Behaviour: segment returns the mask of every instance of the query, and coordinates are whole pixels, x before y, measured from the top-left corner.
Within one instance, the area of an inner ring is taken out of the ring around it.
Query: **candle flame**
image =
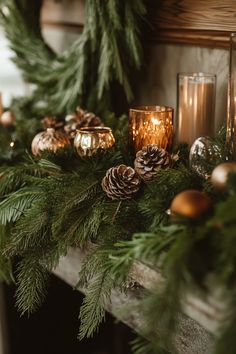
[[[161,121],[157,118],[153,118],[155,117],[151,118],[152,123],[155,125],[160,125],[161,123]]]

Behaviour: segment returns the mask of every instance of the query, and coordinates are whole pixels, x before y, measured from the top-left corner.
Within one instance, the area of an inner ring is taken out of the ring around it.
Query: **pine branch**
[[[94,250],[83,265],[80,275],[80,279],[75,288],[86,288],[86,295],[80,310],[80,318],[81,322],[79,334],[79,338],[82,339],[86,337],[92,337],[94,333],[98,331],[99,326],[105,317],[105,305],[109,300],[111,292],[114,287],[120,287],[121,285],[119,280],[115,278],[113,273],[110,269],[109,255],[112,250],[112,246],[105,245],[98,247],[96,246]]]
[[[75,187],[73,190],[73,194],[71,195],[67,192],[62,201],[60,198],[60,207],[62,211],[53,221],[53,234],[55,238],[62,237],[68,245],[77,242],[81,244],[96,237],[102,218],[102,213],[95,207],[101,198],[101,187],[96,183],[89,184],[77,183],[77,191],[75,194]]]
[[[80,340],[86,337],[88,338],[93,336],[93,334],[97,331],[100,324],[104,319],[105,315],[105,304],[109,299],[111,291],[114,286],[114,280],[110,277],[109,272],[105,270],[100,272],[93,280],[86,290],[86,296],[83,302],[82,306],[80,310],[80,317],[81,323],[80,327],[79,336]]]
[[[171,354],[171,353],[159,347],[157,341],[153,342],[144,338],[140,336],[138,337],[129,344],[131,344],[131,348],[132,354]]]
[[[175,243],[176,239],[176,235],[182,230],[182,226],[171,226],[169,227],[161,227],[157,233],[146,233],[134,234],[132,240],[128,241],[121,241],[115,244],[115,248],[116,247],[110,255],[110,268],[116,278],[118,278],[122,275],[123,280],[125,273],[127,276],[131,267],[135,261],[140,261],[151,265],[152,267],[159,264],[159,259],[163,254],[163,252],[168,251],[173,244]]]
[[[236,308],[235,293],[226,293],[226,298],[230,299],[229,300],[228,307],[225,314],[224,319],[222,322],[221,327],[218,332],[218,336],[214,345],[213,353],[216,354],[222,354],[226,353],[229,354],[233,354],[235,351],[235,346],[236,324]]]
[[[21,217],[12,230],[11,236],[11,240],[6,249],[5,247],[5,252],[8,256],[23,255],[28,252],[33,251],[35,252],[35,249],[41,249],[45,248],[46,253],[46,245],[49,245],[51,233],[50,228],[50,220],[49,215],[45,206],[45,201],[40,200],[33,203],[30,209],[25,212],[23,217]]]
[[[11,194],[5,199],[1,202],[0,203],[0,211],[1,209],[0,218],[0,223],[4,225],[8,223],[17,221],[24,212],[26,210],[31,206],[34,201],[38,199],[42,196],[42,192],[39,188],[35,187],[24,187],[21,189]]]
[[[31,256],[23,259],[18,266],[16,279],[17,279],[16,304],[19,311],[22,315],[26,313],[30,314],[36,311],[42,303],[46,295],[46,290],[49,277],[48,271],[39,263],[34,259],[33,253]]]
[[[12,259],[4,255],[4,250],[5,246],[7,243],[9,235],[8,236],[9,229],[8,227],[1,225],[0,226],[0,280],[5,282],[8,284],[15,281],[14,280],[12,266]]]
[[[150,231],[154,231],[159,228],[162,223],[166,223],[168,219],[166,212],[169,208],[172,201],[175,195],[186,189],[202,189],[202,181],[190,170],[183,165],[181,164],[175,168],[167,170],[161,170],[158,175],[155,181],[146,186],[143,195],[139,202],[139,207],[146,220],[151,224]]]

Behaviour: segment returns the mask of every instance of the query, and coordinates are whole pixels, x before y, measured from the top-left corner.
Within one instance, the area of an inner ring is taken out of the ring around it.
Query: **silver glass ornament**
[[[195,171],[198,175],[205,179],[209,179],[211,175],[211,171],[216,163],[219,163],[223,158],[221,152],[219,148],[210,137],[206,136],[207,137],[200,137],[195,140],[190,150],[189,160],[191,169]]]

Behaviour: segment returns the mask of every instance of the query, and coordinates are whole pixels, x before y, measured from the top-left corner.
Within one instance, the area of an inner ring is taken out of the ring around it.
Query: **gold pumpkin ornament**
[[[74,141],[74,146],[76,150],[80,157],[88,157],[94,155],[99,150],[106,150],[110,148],[114,145],[115,141],[112,131],[109,127],[83,127],[77,131]]]
[[[215,167],[212,173],[211,177],[211,181],[214,187],[219,190],[224,190],[227,188],[227,184],[228,176],[230,172],[236,172],[236,163],[232,162],[224,162],[226,163],[222,163]]]
[[[15,117],[12,111],[6,111],[1,115],[0,120],[0,124],[5,127],[8,128],[12,127],[15,121]]]
[[[195,219],[201,216],[207,212],[208,212],[211,206],[211,202],[207,195],[197,190],[185,190],[177,195],[173,200],[171,204],[170,210],[170,214],[174,216],[175,215]]]
[[[69,146],[71,145],[68,137],[66,134],[59,130],[56,131],[54,128],[48,128],[47,130],[39,133],[33,139],[31,147],[33,155],[38,156],[44,151],[50,151],[54,153],[55,153],[59,150]]]

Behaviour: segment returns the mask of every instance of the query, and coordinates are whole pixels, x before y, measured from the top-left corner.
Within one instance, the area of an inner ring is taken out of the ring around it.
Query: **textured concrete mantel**
[[[219,301],[217,301],[215,296],[209,296],[203,300],[194,295],[189,294],[184,301],[184,314],[179,314],[180,328],[179,333],[176,338],[176,342],[179,354],[209,354],[213,341],[213,334],[216,330],[222,313],[222,308]],[[87,253],[77,248],[70,248],[66,257],[62,257],[57,268],[55,269],[54,274],[73,287],[77,284],[79,278],[79,274],[83,262],[86,257]],[[106,309],[116,317],[134,329],[138,331],[141,325],[141,321],[139,317],[136,313],[128,313],[125,317],[121,310],[119,314],[119,309],[131,302],[136,298],[136,291],[131,289],[125,294],[115,291],[112,292],[111,300],[107,304]],[[156,284],[164,281],[161,274],[140,263],[136,263],[131,272],[131,278],[145,288],[149,289],[155,281]],[[87,290],[81,289],[82,293]]]

